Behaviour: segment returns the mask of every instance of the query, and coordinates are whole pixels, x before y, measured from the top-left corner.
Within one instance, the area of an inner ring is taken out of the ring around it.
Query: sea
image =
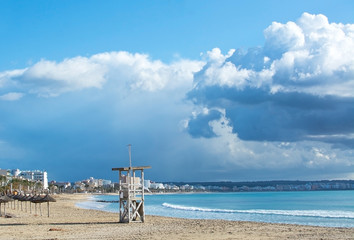
[[[159,194],[145,195],[145,213],[148,215],[153,215],[182,218],[201,219],[222,219],[226,220],[297,224],[318,226],[335,227],[354,227],[354,190],[348,190],[346,191],[313,191],[281,192],[241,192],[219,193],[214,192],[210,193],[191,193]],[[96,202],[100,200],[109,201],[119,201],[119,195],[93,195],[88,201],[77,203],[78,207],[118,213],[119,207],[119,203],[115,202]]]

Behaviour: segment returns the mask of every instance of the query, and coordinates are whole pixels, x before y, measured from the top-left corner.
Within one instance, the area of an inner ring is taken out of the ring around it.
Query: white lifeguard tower
[[[132,167],[131,162],[131,145],[129,143],[129,153],[130,167],[112,168],[112,171],[119,171],[119,218],[120,222],[128,222],[126,223],[135,222],[144,222],[145,218],[144,205],[144,169],[148,169],[152,167],[148,166]]]

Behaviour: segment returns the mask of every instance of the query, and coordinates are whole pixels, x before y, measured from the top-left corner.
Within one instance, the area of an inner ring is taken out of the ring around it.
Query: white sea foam
[[[95,201],[86,201],[84,202],[79,202],[75,204],[77,207],[87,209],[101,210],[105,210],[106,204],[102,203],[98,203]]]
[[[241,210],[219,209],[214,209],[195,207],[186,206],[180,205],[176,205],[167,203],[163,203],[162,206],[173,209],[189,211],[209,212],[220,213],[237,213],[252,214],[275,215],[298,216],[312,217],[333,218],[343,218],[354,219],[354,212],[350,211],[323,210],[273,210],[261,209]]]

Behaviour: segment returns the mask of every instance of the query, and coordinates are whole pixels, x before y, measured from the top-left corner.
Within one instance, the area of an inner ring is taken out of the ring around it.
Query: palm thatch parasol
[[[32,197],[31,195],[28,195],[23,198],[25,202],[25,210],[27,213],[27,202],[30,202],[30,203],[31,204],[30,200]],[[31,209],[30,208],[30,213],[31,213]],[[30,207],[32,206],[30,205]]]
[[[19,209],[19,199],[21,196],[17,194],[13,194],[15,195],[12,195],[12,199],[15,200],[17,200],[17,209]],[[16,209],[16,202],[14,202],[14,209]]]
[[[21,194],[20,194],[17,200],[20,202],[21,202],[21,211],[23,211],[23,209],[22,202],[26,201],[25,198],[26,200],[26,196]]]
[[[32,202],[32,199],[33,201],[36,196],[37,195],[30,195],[27,200],[29,201],[30,205],[30,213],[32,213],[31,209],[32,210],[31,204]]]
[[[29,201],[32,196],[30,195],[26,195],[23,197],[23,201],[25,201],[25,210],[27,213],[27,202],[29,202]]]
[[[56,202],[56,200],[54,198],[47,194],[47,195],[42,198],[41,201],[43,202],[47,202],[47,206],[48,216],[49,218],[49,202]]]
[[[12,201],[14,200],[6,195],[2,196],[0,198],[0,217],[1,215],[1,203],[4,203],[4,215],[6,215],[6,210],[5,206],[6,206],[5,204],[11,201]]]
[[[30,202],[35,203],[35,214],[37,214],[37,205],[38,203],[42,203],[41,200],[41,199],[40,195],[34,195],[30,200]],[[41,207],[40,209],[40,214],[41,212]]]
[[[14,195],[15,194],[10,194],[12,193],[6,195],[6,196],[12,199],[13,199]],[[13,209],[12,202],[14,201],[11,201],[11,209]],[[15,205],[15,204],[14,203],[14,205]]]

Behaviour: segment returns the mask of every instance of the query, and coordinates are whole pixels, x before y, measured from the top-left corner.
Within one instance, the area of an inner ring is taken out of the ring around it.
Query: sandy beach
[[[354,228],[335,228],[304,226],[296,225],[230,221],[216,220],[200,220],[182,219],[154,216],[146,216],[146,222],[125,224],[118,223],[118,214],[98,211],[94,210],[86,210],[75,207],[75,203],[81,201],[85,201],[90,195],[79,194],[69,195],[55,195],[57,202],[50,204],[50,218],[47,217],[47,204],[42,205],[42,217],[37,211],[37,217],[34,213],[34,209],[32,205],[32,214],[24,211],[25,208],[23,204],[23,211],[16,209],[6,208],[6,212],[12,216],[11,218],[0,217],[0,239],[39,239],[43,240],[66,239],[205,239],[321,239],[354,239]]]

